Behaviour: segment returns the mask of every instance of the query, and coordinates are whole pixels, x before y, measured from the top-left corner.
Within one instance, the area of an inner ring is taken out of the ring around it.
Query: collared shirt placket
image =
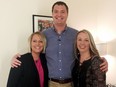
[[[62,49],[61,51],[62,40],[61,42],[62,38],[61,35],[58,35],[58,49],[59,47],[58,51],[58,55],[59,67],[59,73],[61,73],[60,75],[63,73],[62,72],[62,60],[61,62],[62,58]],[[60,78],[61,80],[62,78],[62,76],[60,76]]]

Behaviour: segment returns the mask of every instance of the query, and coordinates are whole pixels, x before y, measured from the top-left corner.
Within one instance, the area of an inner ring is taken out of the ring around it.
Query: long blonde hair
[[[78,58],[79,52],[78,48],[77,47],[77,38],[80,32],[81,33],[82,32],[87,34],[89,36],[90,50],[90,55],[91,57],[96,56],[94,55],[100,56],[95,44],[92,34],[87,30],[85,29],[82,30],[77,33],[77,34],[74,45],[74,54],[76,58]]]

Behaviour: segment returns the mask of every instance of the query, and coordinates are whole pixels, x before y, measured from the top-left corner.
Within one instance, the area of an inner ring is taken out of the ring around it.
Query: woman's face
[[[33,53],[41,53],[44,47],[44,44],[41,38],[42,37],[36,34],[34,35],[33,36],[31,42],[31,49]]]
[[[77,47],[80,53],[87,52],[89,51],[90,46],[89,37],[87,33],[82,32],[78,34],[77,39]]]

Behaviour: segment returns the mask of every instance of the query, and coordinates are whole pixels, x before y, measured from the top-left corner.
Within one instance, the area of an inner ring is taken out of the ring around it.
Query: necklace
[[[86,61],[89,60],[91,57],[90,56],[86,58],[81,58],[79,64],[81,66],[85,60]]]
[[[79,65],[81,66],[82,64],[80,61]]]

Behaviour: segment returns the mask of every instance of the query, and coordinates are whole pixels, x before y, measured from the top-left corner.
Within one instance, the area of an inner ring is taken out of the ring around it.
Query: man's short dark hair
[[[64,5],[66,8],[68,14],[68,9],[69,11],[67,4],[66,3],[61,1],[58,1],[54,3],[52,7],[52,11],[53,13],[54,6],[57,5]]]

